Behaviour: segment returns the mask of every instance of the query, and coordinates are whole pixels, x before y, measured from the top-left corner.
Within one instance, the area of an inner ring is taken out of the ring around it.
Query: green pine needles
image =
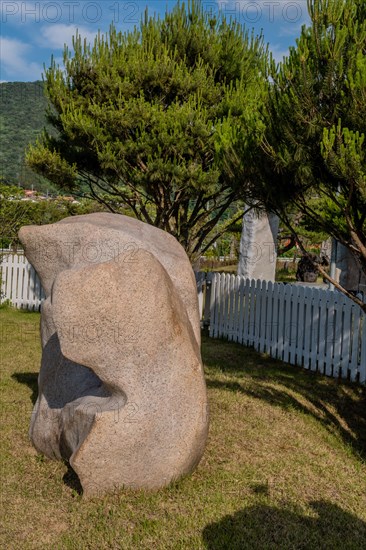
[[[299,233],[293,221],[300,216],[311,229],[334,237],[350,250],[366,275],[366,160],[365,145],[366,123],[366,5],[364,0],[308,0],[308,8],[311,19],[311,27],[303,27],[296,46],[291,48],[289,56],[277,66],[273,59],[269,69],[268,100],[263,109],[263,118],[266,128],[260,147],[251,148],[250,158],[234,147],[226,160],[228,174],[236,178],[245,162],[253,167],[251,200],[278,214],[294,234]]]
[[[45,132],[36,146],[29,149],[27,158],[30,166],[62,188],[96,199],[115,213],[127,205],[135,217],[169,232],[179,240],[193,260],[200,255],[229,226],[242,216],[242,210],[231,206],[238,197],[243,180],[232,183],[225,178],[222,162],[235,134],[239,135],[242,148],[247,148],[258,139],[263,129],[258,108],[266,96],[265,66],[267,54],[262,39],[250,36],[236,23],[210,17],[198,1],[192,1],[187,5],[178,5],[162,19],[145,16],[138,30],[122,34],[113,25],[107,35],[99,35],[92,46],[87,45],[79,35],[75,37],[72,52],[66,49],[64,53],[65,71],[53,62],[45,75],[47,93],[53,108],[48,119],[57,132],[56,138]]]

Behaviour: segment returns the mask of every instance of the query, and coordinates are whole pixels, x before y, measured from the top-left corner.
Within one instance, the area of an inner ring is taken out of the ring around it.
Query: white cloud
[[[290,38],[299,37],[301,33],[301,29],[304,24],[304,21],[302,21],[298,24],[293,24],[289,23],[283,26],[279,29],[278,36],[283,37]]]
[[[28,61],[27,57],[31,52],[31,47],[27,44],[16,39],[1,37],[0,40],[0,64],[2,72],[6,73],[7,78],[10,79],[13,77],[18,78],[20,74],[24,79],[28,79],[33,81],[40,79],[43,70],[42,66],[37,63]]]
[[[54,24],[47,26],[42,26],[41,30],[41,34],[37,41],[43,47],[59,49],[63,49],[66,43],[70,48],[72,45],[72,37],[76,35],[77,29],[83,40],[85,37],[88,43],[93,44],[95,37],[97,33],[89,31],[87,28],[81,26],[71,25],[61,24]]]

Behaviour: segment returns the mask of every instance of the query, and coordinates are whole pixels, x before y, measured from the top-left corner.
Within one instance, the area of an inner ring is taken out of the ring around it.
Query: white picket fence
[[[339,292],[297,285],[250,280],[237,276],[227,274],[211,273],[205,278],[204,274],[196,274],[199,299],[204,311],[204,319],[209,328],[209,336],[223,338],[248,346],[252,346],[259,351],[291,364],[298,365],[329,376],[347,378],[353,381],[366,382],[366,316],[358,305]]]
[[[0,257],[0,273],[1,287],[0,289],[1,301],[9,300],[16,308],[24,308],[32,310],[39,310],[42,301],[45,297],[44,292],[41,286],[40,280],[34,269],[23,254],[17,253],[17,255],[4,250]]]
[[[196,273],[198,297],[203,324],[209,327],[209,336],[217,338],[225,338],[256,349],[280,360],[331,376],[346,378],[366,384],[366,316],[359,307],[341,293],[332,291],[296,285],[249,280],[234,275],[214,273]],[[45,296],[38,276],[23,254],[4,253],[1,257],[1,300],[9,300],[17,307],[38,310]]]

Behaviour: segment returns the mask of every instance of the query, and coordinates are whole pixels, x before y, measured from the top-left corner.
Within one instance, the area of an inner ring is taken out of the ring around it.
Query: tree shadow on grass
[[[360,385],[327,377],[273,359],[252,349],[236,344],[214,339],[204,339],[203,348],[204,364],[208,367],[207,378],[207,386],[241,393],[264,401],[287,410],[294,409],[313,416],[332,433],[339,433],[346,444],[350,444],[356,455],[366,460],[366,388]],[[226,380],[220,380],[216,374],[223,374]]]
[[[275,550],[296,549],[311,550],[315,548],[326,549],[342,548],[353,549],[365,548],[366,534],[366,523],[357,517],[343,510],[333,503],[322,501],[318,501],[310,503],[314,513],[311,517],[305,516],[299,511],[292,509],[280,508],[263,505],[249,507],[234,514],[226,516],[219,521],[206,526],[203,531],[203,540],[208,550],[233,550],[258,549]]]
[[[23,384],[27,386],[31,389],[32,393],[31,397],[30,397],[33,404],[34,405],[37,399],[38,395],[38,373],[22,372],[24,373],[15,373],[10,376],[19,383]]]

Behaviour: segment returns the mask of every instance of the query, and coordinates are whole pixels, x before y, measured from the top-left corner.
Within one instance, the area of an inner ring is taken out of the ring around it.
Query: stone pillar
[[[258,215],[253,209],[243,216],[243,227],[240,244],[240,249],[238,269],[238,274],[246,278],[255,279],[261,279],[271,281],[275,281],[275,274],[277,254],[277,237],[279,224],[279,220],[277,216],[271,213],[264,212]]]
[[[338,242],[337,241],[335,255],[336,267],[335,280],[348,290],[364,290],[366,283],[366,276],[362,273],[361,268],[352,254],[345,246]]]

